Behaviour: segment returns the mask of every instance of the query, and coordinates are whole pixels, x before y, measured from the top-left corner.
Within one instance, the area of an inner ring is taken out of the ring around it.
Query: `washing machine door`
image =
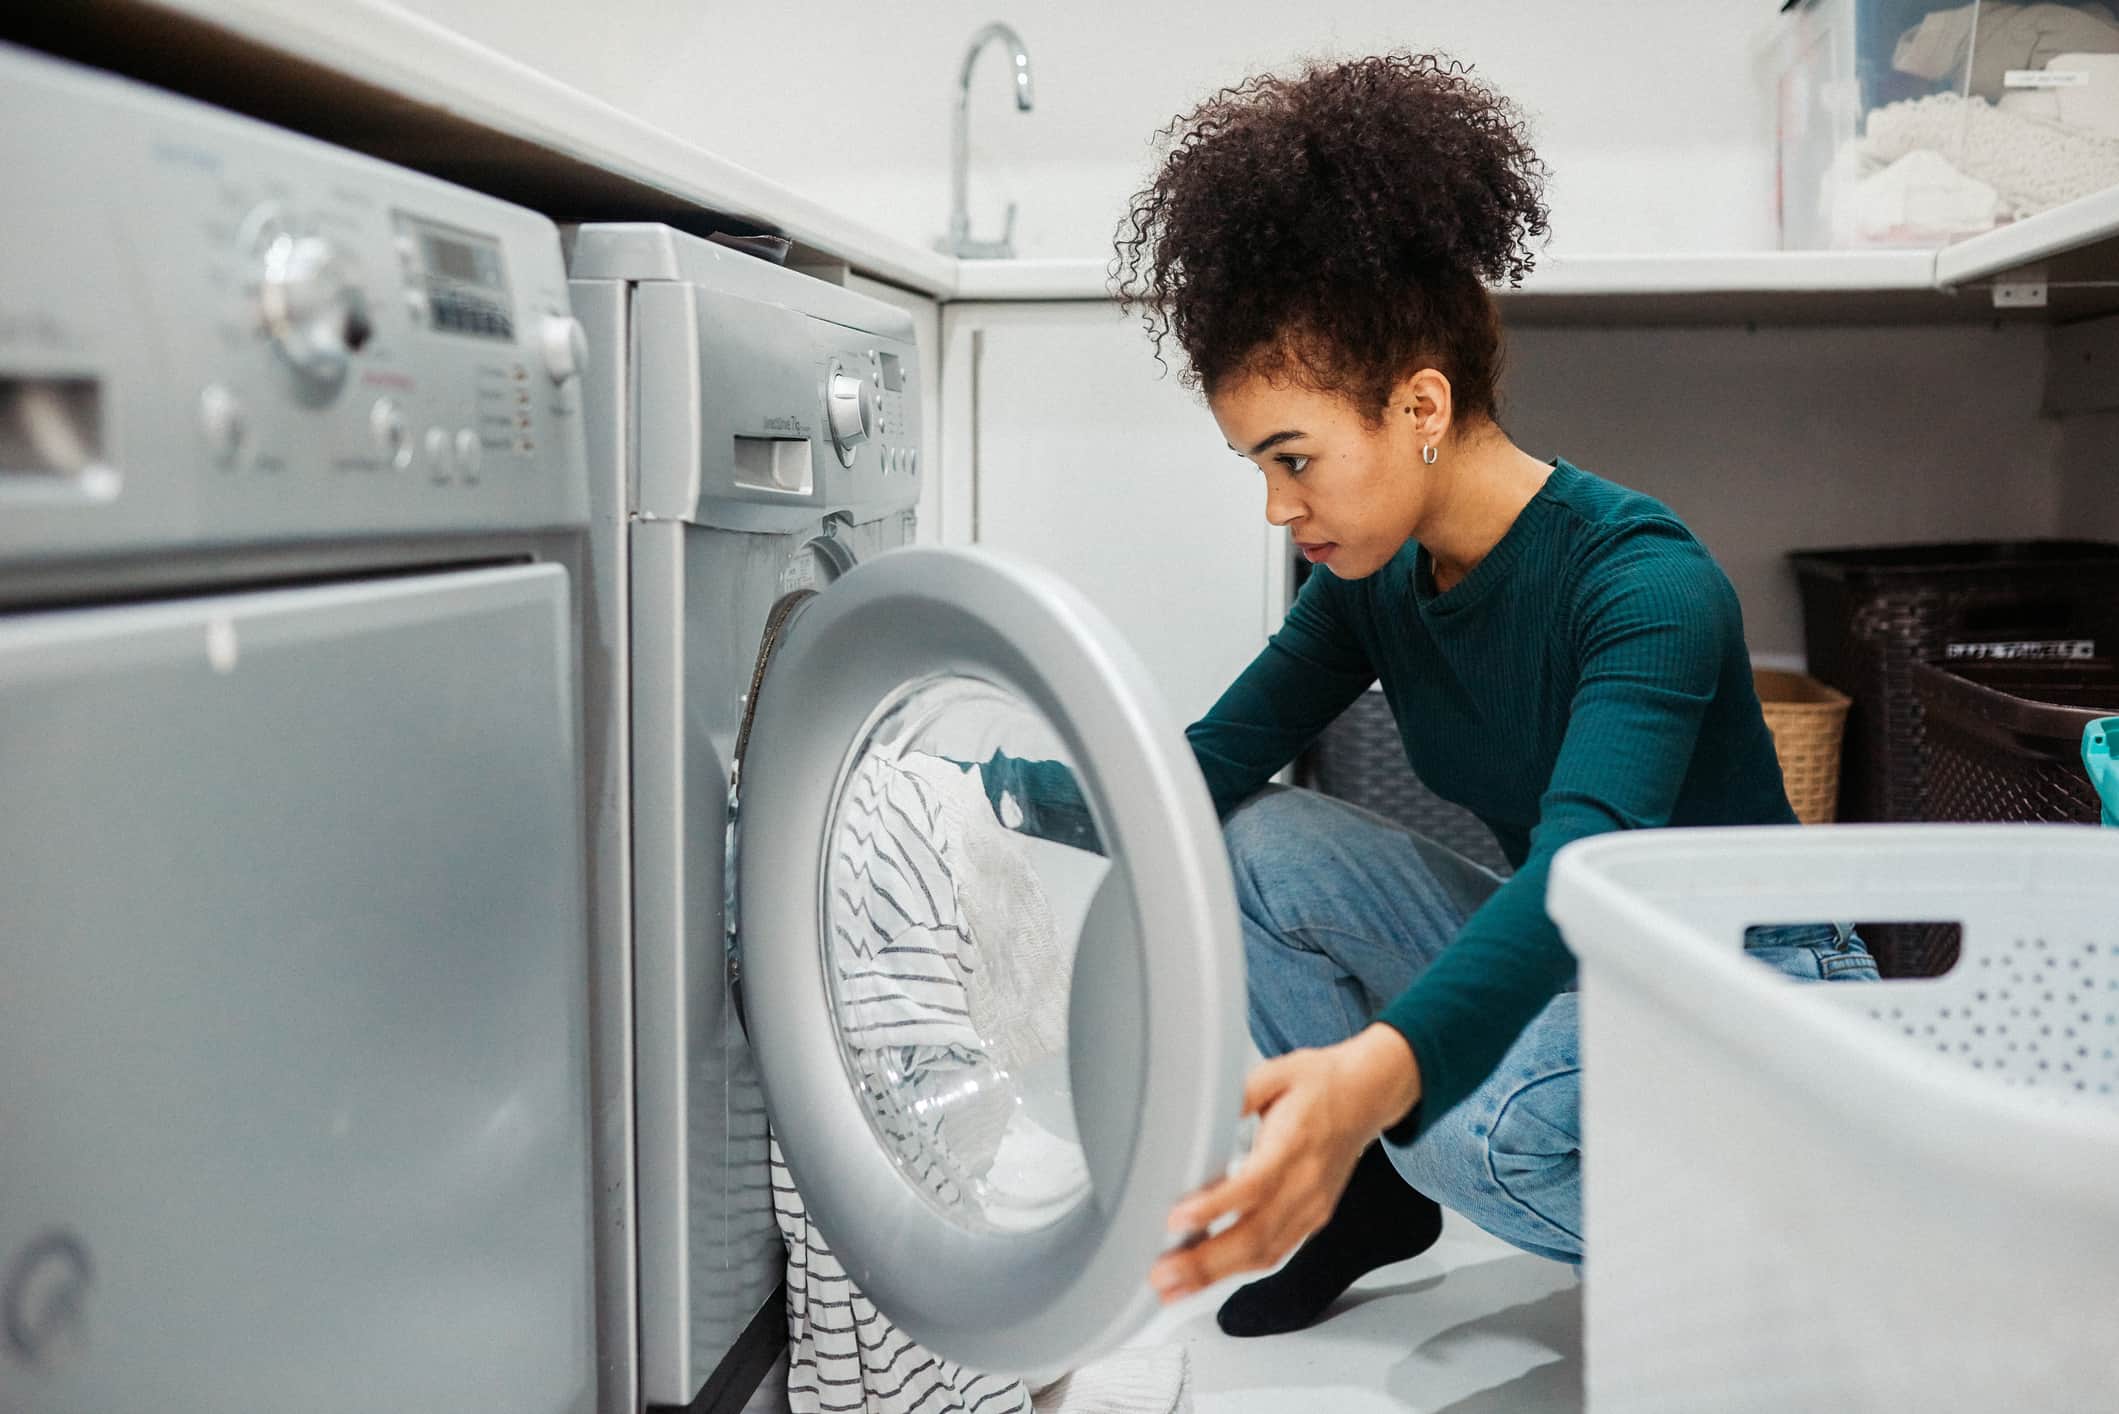
[[[1145,1275],[1165,1247],[1169,1206],[1228,1164],[1245,1062],[1242,960],[1233,886],[1215,814],[1195,762],[1142,665],[1089,602],[1053,576],[984,551],[900,549],[856,568],[797,613],[762,683],[741,776],[737,916],[748,1025],[776,1134],[809,1216],[864,1294],[908,1335],[944,1357],[996,1374],[1059,1371],[1136,1331],[1156,1304]]]

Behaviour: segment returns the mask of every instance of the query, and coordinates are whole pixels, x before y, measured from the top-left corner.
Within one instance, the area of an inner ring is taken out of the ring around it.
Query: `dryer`
[[[769,1121],[816,1224],[886,1316],[941,1353],[994,1372],[1059,1369],[1123,1337],[1153,1308],[1146,1280],[1169,1204],[1226,1162],[1245,1053],[1239,932],[1219,827],[1189,750],[1138,661],[1087,601],[1049,574],[983,552],[911,548],[921,475],[917,351],[903,310],[660,225],[599,225],[567,232],[573,304],[592,348],[586,392],[593,502],[588,721],[594,804],[593,903],[601,1073],[630,1068],[629,1093],[599,1088],[600,1231],[632,1230],[601,1269],[606,1343],[636,1329],[640,1402],[652,1408],[737,1408],[778,1344],[781,1264],[766,1158]],[[1065,953],[1035,1055],[977,1035],[918,1054],[861,1040],[896,1003],[851,975],[863,942],[871,829],[847,802],[900,763],[959,773],[997,751],[1061,764],[1086,798],[1105,856],[1040,843],[1030,862]],[[990,1143],[974,1154],[962,1126],[930,1119],[977,1109]],[[769,664],[760,656],[769,618],[782,628]]]
[[[556,228],[535,213],[76,66],[0,45],[0,158],[10,198],[0,235],[0,936],[0,1408],[41,1414],[121,1409],[512,1410],[583,1414],[594,1408],[584,828],[574,620],[587,512],[577,355]]]

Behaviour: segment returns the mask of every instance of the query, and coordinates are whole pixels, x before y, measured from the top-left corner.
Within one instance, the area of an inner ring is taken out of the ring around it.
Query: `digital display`
[[[423,284],[431,323],[436,329],[498,339],[514,339],[512,309],[500,243],[489,236],[439,226],[400,214],[397,221],[408,278]]]
[[[436,235],[426,237],[426,252],[428,265],[431,270],[459,281],[481,285],[493,284],[480,257],[484,253],[478,246]]]
[[[884,352],[879,356],[881,388],[886,392],[901,392],[903,388],[902,368],[900,359],[892,353]]]

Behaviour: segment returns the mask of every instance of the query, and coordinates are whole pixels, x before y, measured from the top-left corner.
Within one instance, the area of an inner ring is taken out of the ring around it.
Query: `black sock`
[[[1232,1336],[1255,1336],[1293,1331],[1311,1325],[1356,1279],[1373,1269],[1420,1255],[1438,1239],[1442,1223],[1440,1206],[1408,1185],[1397,1173],[1379,1143],[1372,1143],[1362,1156],[1330,1219],[1276,1273],[1239,1289],[1226,1300],[1216,1317],[1221,1330]]]

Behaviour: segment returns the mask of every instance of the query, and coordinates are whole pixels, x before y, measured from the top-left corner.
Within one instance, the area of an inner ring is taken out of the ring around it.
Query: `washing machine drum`
[[[1166,1245],[1169,1206],[1226,1166],[1239,1109],[1244,1048],[1242,962],[1232,883],[1210,800],[1181,733],[1148,685],[1146,671],[1089,603],[1052,576],[983,551],[899,550],[853,570],[790,620],[763,681],[743,761],[738,866],[739,939],[748,1021],[776,1133],[811,1217],[863,1291],[910,1336],[946,1357],[992,1372],[1048,1371],[1076,1364],[1127,1337],[1154,1308],[1145,1273]]]

